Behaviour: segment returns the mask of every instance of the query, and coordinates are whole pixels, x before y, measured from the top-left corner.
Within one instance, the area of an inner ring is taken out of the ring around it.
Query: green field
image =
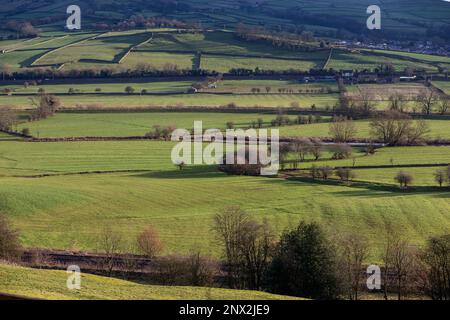
[[[110,83],[100,83],[72,84],[55,84],[47,85],[43,84],[35,86],[30,86],[26,87],[22,85],[16,85],[0,86],[0,91],[1,91],[7,88],[12,90],[16,94],[38,94],[39,89],[43,89],[45,93],[54,94],[67,94],[71,87],[78,94],[91,94],[96,93],[97,88],[101,90],[99,93],[112,93],[121,94],[125,93],[125,88],[128,86],[134,87],[136,93],[139,93],[143,90],[147,90],[148,93],[186,93],[193,83],[189,81],[171,81],[169,82],[160,82]],[[102,100],[102,96],[99,94],[99,100]]]
[[[425,147],[387,147],[379,149],[373,156],[366,156],[361,153],[355,154],[355,168],[362,166],[381,166],[402,165],[411,165],[428,164],[433,165],[444,164],[442,165],[450,164],[450,147],[446,146],[429,146]],[[319,165],[329,165],[333,167],[353,167],[354,158],[337,160],[324,159],[316,162],[302,163],[300,167],[309,168],[312,164]]]
[[[117,279],[85,274],[81,275],[81,290],[68,290],[66,286],[67,275],[65,271],[44,270],[25,268],[12,265],[0,264],[0,292],[34,298],[54,300],[273,300],[289,300],[298,298],[268,294],[263,292],[212,288],[192,287],[178,287],[147,285]]]
[[[111,225],[130,242],[149,223],[157,227],[166,246],[165,253],[185,253],[195,246],[208,254],[217,255],[218,249],[212,238],[211,227],[213,215],[222,208],[231,205],[240,205],[258,219],[267,219],[277,232],[294,225],[300,220],[317,221],[328,227],[341,231],[357,229],[365,232],[374,243],[374,248],[378,248],[381,240],[378,236],[385,223],[392,223],[407,234],[415,243],[421,243],[427,236],[448,231],[450,208],[447,191],[430,193],[416,192],[404,193],[308,182],[292,181],[276,178],[230,176],[217,172],[216,168],[190,167],[181,172],[169,161],[172,143],[140,141],[112,142],[27,143],[23,142],[1,142],[0,147],[0,180],[0,211],[10,217],[20,231],[23,244],[29,247],[39,247],[97,251],[96,240],[102,226]],[[449,147],[413,148],[390,148],[381,150],[371,157],[358,158],[357,165],[369,164],[388,165],[390,157],[395,157],[395,164],[420,163],[447,163],[450,155]],[[331,165],[347,165],[350,160],[330,162]],[[44,173],[54,176],[29,178]],[[82,176],[77,172],[92,172]],[[112,173],[97,174],[105,170]],[[144,170],[133,172],[124,170]]]
[[[403,71],[405,68],[410,67],[421,70],[430,71],[437,71],[437,68],[432,65],[424,63],[416,62],[388,57],[367,54],[353,53],[335,50],[330,61],[327,65],[327,68],[332,68],[336,70],[346,69],[355,70],[363,70],[365,69],[372,70],[379,67],[382,63],[391,63],[397,71]]]
[[[277,116],[275,115],[251,113],[184,112],[133,112],[131,113],[59,113],[55,116],[41,121],[33,122],[27,122],[19,125],[19,130],[23,128],[29,128],[32,135],[42,137],[65,137],[88,136],[141,136],[150,131],[154,125],[167,126],[169,125],[178,128],[192,129],[194,125],[194,121],[203,121],[203,128],[209,128],[226,129],[226,123],[230,121],[235,123],[235,127],[249,127],[252,123],[260,118],[264,120],[264,126],[269,126],[271,121]]]
[[[434,174],[439,170],[445,169],[448,167],[413,167],[411,168],[394,168],[372,169],[358,169],[354,171],[356,175],[356,180],[368,182],[372,183],[393,184],[397,184],[394,178],[398,173],[401,170],[410,174],[413,176],[413,186],[432,186],[437,187],[438,185],[434,178]]]
[[[177,106],[210,107],[226,106],[231,103],[235,103],[239,107],[268,107],[272,108],[283,107],[290,107],[293,102],[298,103],[301,107],[308,108],[314,104],[318,107],[332,106],[338,101],[338,94],[273,94],[269,95],[259,94],[233,94],[229,95],[211,94],[206,93],[204,94],[185,94],[154,96],[126,95],[127,94],[111,95],[100,96],[93,94],[65,96],[59,96],[64,107],[69,108],[85,108],[92,106],[99,108],[165,107]],[[12,106],[19,109],[24,109],[32,107],[30,98],[36,98],[36,95],[32,96],[20,95],[22,96],[0,96],[0,106]]]

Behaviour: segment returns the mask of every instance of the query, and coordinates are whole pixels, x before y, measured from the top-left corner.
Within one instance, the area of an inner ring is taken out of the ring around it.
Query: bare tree
[[[362,90],[359,95],[360,103],[360,108],[364,116],[365,114],[366,116],[371,114],[374,108],[374,104],[373,101],[374,97],[373,96],[370,92],[366,90]]]
[[[432,238],[428,240],[427,245],[421,256],[423,261],[426,265],[428,285],[427,292],[432,299],[439,300],[450,300],[450,236],[449,234]]]
[[[311,153],[316,161],[319,160],[322,154],[322,143],[319,139],[315,138],[312,138],[311,140],[312,144],[310,149],[311,151]]]
[[[273,235],[267,221],[261,224],[251,220],[244,223],[243,232],[240,241],[241,267],[244,274],[246,286],[249,289],[259,290],[262,288],[263,278],[267,270],[274,245],[274,240]]]
[[[409,116],[400,112],[390,110],[383,113],[371,120],[370,127],[370,132],[373,139],[382,141],[386,144],[392,146],[406,144],[413,144],[424,140],[425,136],[429,131],[429,128],[426,122],[422,121],[413,122]]]
[[[214,222],[213,229],[215,233],[217,241],[221,244],[224,251],[224,256],[226,260],[226,265],[227,269],[229,286],[232,288],[238,287],[240,254],[240,243],[245,225],[249,220],[249,216],[244,210],[239,207],[234,206],[225,208],[214,216]]]
[[[163,249],[163,245],[159,236],[157,229],[152,226],[147,226],[143,232],[138,236],[137,241],[139,250],[149,258],[153,258],[160,253]]]
[[[103,268],[107,271],[108,275],[111,275],[112,271],[117,265],[117,258],[121,251],[122,237],[119,233],[108,226],[104,227],[99,236],[98,243],[99,248],[104,254],[103,264]]]
[[[202,256],[200,251],[192,251],[188,258],[189,284],[193,286],[209,286],[213,283],[215,274],[218,272],[219,267],[217,263],[210,258],[204,257]]]
[[[413,178],[409,173],[402,171],[401,171],[396,175],[395,179],[400,185],[401,188],[408,188],[409,185],[413,182]]]
[[[352,120],[342,116],[334,117],[334,121],[330,124],[329,133],[333,138],[335,142],[347,142],[351,140],[357,134],[356,128]]]
[[[422,112],[428,115],[432,113],[435,105],[437,101],[438,97],[434,90],[430,89],[431,90],[426,90],[422,92],[417,96],[416,101],[419,107],[421,108]]]
[[[359,289],[361,287],[363,276],[362,272],[363,268],[363,264],[368,257],[369,253],[369,246],[367,238],[358,233],[346,233],[338,239],[339,263],[341,271],[341,276],[343,277],[344,287],[349,299],[352,300],[358,300]]]
[[[0,260],[13,261],[17,258],[20,252],[21,247],[19,239],[18,234],[11,226],[9,220],[4,216],[0,214]]]
[[[8,107],[6,107],[0,109],[0,130],[9,131],[11,131],[13,127],[17,122],[18,118],[17,113],[12,109]]]
[[[411,246],[405,237],[396,230],[393,225],[389,224],[386,227],[385,243],[382,258],[384,266],[384,297],[387,301],[390,292],[392,292],[392,288],[395,288],[398,300],[401,300],[413,283],[414,276],[414,268],[418,256],[415,248]]]
[[[347,168],[338,168],[336,171],[336,176],[337,176],[343,181],[350,181],[356,178],[356,175],[351,169]]]
[[[438,112],[442,115],[446,114],[449,110],[450,106],[450,98],[447,96],[441,96],[438,101],[437,103],[438,105]]]
[[[389,102],[390,102],[389,106],[390,110],[392,110],[400,112],[404,112],[404,109],[407,101],[406,100],[405,96],[399,93],[395,93],[389,97]]]
[[[444,183],[448,180],[448,177],[447,170],[442,169],[438,169],[434,174],[435,181],[439,184],[440,187],[442,187]]]
[[[1,63],[3,64],[0,64],[0,72],[2,75],[3,82],[5,80],[7,76],[10,76],[12,72],[12,68],[11,65],[5,63]]]

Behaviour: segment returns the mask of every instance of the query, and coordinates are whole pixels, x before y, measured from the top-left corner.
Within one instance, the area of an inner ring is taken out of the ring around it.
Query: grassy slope
[[[81,290],[70,291],[66,288],[67,275],[65,271],[40,270],[0,264],[0,292],[3,293],[20,295],[29,297],[56,300],[171,300],[269,300],[273,299],[280,300],[290,300],[296,298],[269,294],[264,292],[195,287],[173,287],[167,286],[145,285],[117,279],[97,276],[82,273]]]
[[[90,105],[98,105],[106,107],[138,107],[161,106],[174,106],[178,105],[185,106],[208,106],[212,107],[225,105],[235,102],[238,106],[249,107],[257,106],[268,107],[290,107],[291,102],[298,102],[301,107],[310,107],[313,103],[317,106],[332,106],[337,102],[338,94],[315,94],[309,95],[301,94],[276,94],[266,95],[262,94],[258,95],[251,94],[243,95],[187,94],[160,96],[144,96],[134,95],[130,96],[126,94],[101,96],[87,94],[78,96],[61,96],[61,101],[65,107],[72,107]],[[0,96],[0,106],[12,106],[18,108],[28,108],[32,107],[29,98],[35,96]]]
[[[258,219],[266,218],[278,232],[295,225],[300,219],[315,220],[337,231],[357,229],[367,234],[374,244],[374,248],[378,248],[385,223],[392,223],[411,237],[413,241],[420,243],[428,236],[445,232],[449,227],[450,205],[448,191],[430,193],[416,192],[405,193],[352,187],[327,185],[271,178],[227,176],[212,169],[199,167],[180,172],[169,162],[171,144],[146,142],[48,143],[27,144],[16,142],[2,142],[0,147],[2,174],[0,189],[0,212],[7,214],[21,232],[23,243],[27,246],[96,250],[97,236],[103,225],[112,225],[129,241],[133,241],[134,237],[148,224],[153,224],[159,229],[166,248],[165,252],[184,253],[195,247],[214,255],[218,254],[211,230],[212,217],[221,208],[232,205],[239,205],[246,209]],[[447,149],[405,149],[396,152],[396,163],[404,162],[445,161],[448,157]],[[13,177],[9,175],[28,175],[55,170],[62,172],[72,172],[90,170],[120,170],[125,169],[142,169],[148,172],[60,176],[33,179]],[[389,148],[385,153],[380,152],[366,161],[382,164],[389,163],[390,153]]]
[[[30,128],[32,135],[37,136],[38,132],[40,137],[95,136],[124,136],[143,135],[148,132],[155,125],[173,125],[178,128],[184,128],[189,129],[193,128],[194,121],[203,121],[203,128],[212,128],[225,129],[227,121],[233,121],[237,127],[243,126],[244,127],[250,126],[253,121],[262,118],[267,126],[276,115],[259,114],[255,113],[213,113],[191,112],[187,113],[173,112],[147,112],[145,113],[78,113],[74,114],[66,113],[60,113],[53,117],[37,122],[27,122],[20,125],[19,129],[27,127]]]
[[[297,125],[282,127],[281,130],[282,135],[287,136],[309,136],[324,137],[329,136],[329,123],[317,123],[319,124],[303,125]],[[425,120],[429,125],[431,131],[428,135],[429,138],[441,138],[450,139],[450,133],[449,128],[450,120]],[[357,132],[356,136],[362,138],[370,138],[370,121],[355,121],[356,128]]]

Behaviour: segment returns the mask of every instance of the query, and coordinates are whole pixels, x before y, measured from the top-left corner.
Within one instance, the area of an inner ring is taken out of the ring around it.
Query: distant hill
[[[49,26],[62,25],[57,22],[64,20],[66,7],[70,4],[78,4],[82,9],[84,26],[94,23],[117,23],[133,15],[160,16],[192,23],[200,22],[202,26],[214,28],[231,28],[241,22],[251,25],[258,25],[278,30],[293,31],[305,30],[315,32],[316,35],[343,38],[361,35],[400,39],[422,40],[439,37],[448,40],[450,33],[450,3],[439,0],[219,0],[212,2],[208,0],[157,0],[147,1],[141,0],[113,1],[91,0],[71,1],[49,0],[0,0],[0,17],[5,20],[19,19],[30,20]],[[373,4],[379,5],[382,10],[382,31],[369,32],[366,27],[366,8]]]

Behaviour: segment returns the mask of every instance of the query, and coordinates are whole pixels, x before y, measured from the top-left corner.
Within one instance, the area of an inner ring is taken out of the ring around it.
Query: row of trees
[[[358,299],[364,286],[364,265],[373,253],[370,249],[371,244],[365,236],[360,233],[328,234],[319,224],[301,222],[296,228],[284,232],[278,240],[275,236],[266,220],[261,223],[251,218],[248,213],[238,207],[230,207],[223,210],[214,217],[214,229],[217,240],[221,244],[225,261],[229,286],[235,288],[263,289],[279,294],[319,299],[331,299],[346,298],[354,300]],[[450,235],[431,238],[423,249],[414,246],[392,226],[388,225],[381,254],[379,258],[382,262],[383,274],[382,291],[386,300],[394,294],[401,300],[411,294],[427,295],[435,299],[450,299],[450,285],[448,281],[450,273]]]
[[[413,120],[408,114],[393,110],[388,110],[374,116],[370,122],[370,139],[379,141],[387,145],[393,146],[404,145],[415,145],[424,143],[427,135],[430,131],[429,125],[423,120]],[[336,116],[330,126],[329,133],[335,142],[350,142],[357,136],[357,129],[355,124],[352,119],[344,116]]]

